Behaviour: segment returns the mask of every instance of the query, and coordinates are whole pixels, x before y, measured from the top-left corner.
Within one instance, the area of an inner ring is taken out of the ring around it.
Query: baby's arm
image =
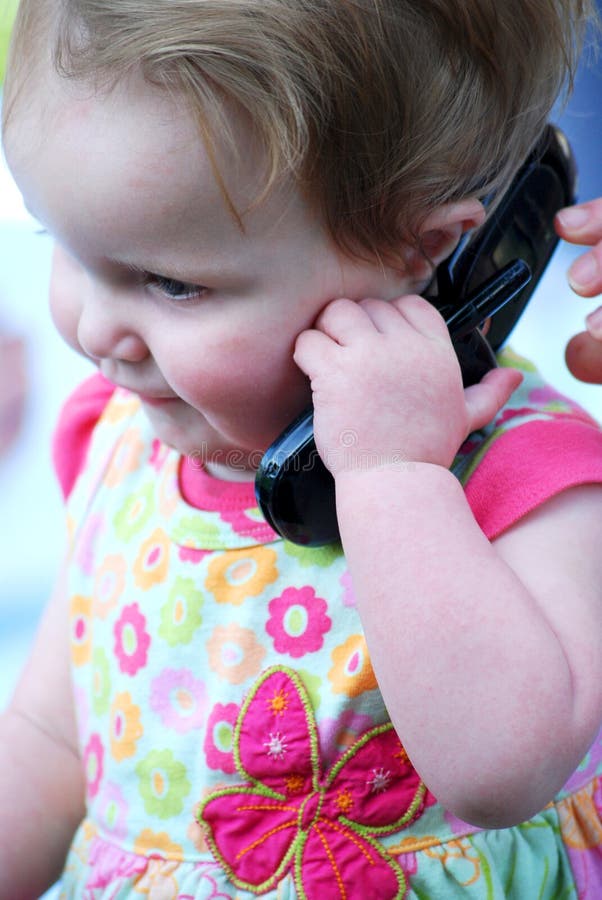
[[[417,770],[438,799],[457,816],[483,826],[503,826],[529,817],[549,802],[586,753],[602,720],[602,655],[599,644],[602,627],[602,487],[586,486],[565,491],[491,544],[478,527],[459,481],[447,470],[464,436],[490,419],[517,383],[512,371],[493,370],[481,385],[463,392],[457,362],[443,322],[434,309],[415,296],[390,303],[336,301],[324,310],[314,329],[299,336],[295,358],[312,380],[317,446],[335,476],[339,526],[374,667],[390,716]]]
[[[61,578],[39,628],[32,652],[10,704],[0,720],[0,898],[36,899],[60,876],[72,835],[84,815],[84,789],[82,769],[78,753],[69,669],[68,626],[65,592]]]
[[[562,210],[556,218],[556,228],[559,235],[569,242],[580,245],[593,245],[591,249],[574,262],[569,271],[569,281],[574,291],[584,297],[593,297],[602,293],[602,197],[588,203]],[[602,307],[600,307],[588,316],[586,322],[587,330],[575,335],[567,345],[566,360],[569,369],[575,377],[587,382],[602,383]]]

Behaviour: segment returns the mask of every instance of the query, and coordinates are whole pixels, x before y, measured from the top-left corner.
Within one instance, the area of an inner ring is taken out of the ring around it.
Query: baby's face
[[[253,469],[259,455],[310,399],[310,385],[291,359],[296,336],[313,323],[320,310],[335,296],[392,298],[414,287],[406,276],[375,266],[351,261],[336,250],[312,210],[291,185],[285,185],[260,205],[249,209],[261,185],[260,159],[245,124],[231,113],[241,149],[238,165],[224,148],[217,147],[217,165],[236,209],[242,214],[243,230],[228,208],[192,114],[164,92],[135,75],[106,95],[97,96],[84,85],[67,82],[49,70],[19,97],[5,136],[7,158],[32,214],[57,238],[57,250],[51,286],[51,309],[57,327],[69,344],[92,360],[107,378],[139,394],[158,437],[178,450]]]

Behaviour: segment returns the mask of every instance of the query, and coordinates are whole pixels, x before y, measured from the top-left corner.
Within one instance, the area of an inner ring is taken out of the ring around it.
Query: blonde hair
[[[247,110],[268,157],[267,189],[284,174],[292,174],[320,211],[335,242],[347,253],[396,259],[401,244],[429,212],[447,201],[488,194],[506,184],[536,141],[558,95],[571,82],[586,22],[594,16],[591,0],[51,0],[21,0],[11,66],[16,66],[35,36],[54,32],[53,58],[60,74],[98,81],[117,79],[139,65],[150,82],[185,92],[197,113],[206,139],[215,154],[215,137],[228,132],[223,110],[224,94]]]

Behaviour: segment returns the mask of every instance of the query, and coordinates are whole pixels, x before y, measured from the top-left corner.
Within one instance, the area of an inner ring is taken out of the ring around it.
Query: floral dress
[[[93,429],[67,508],[71,534],[70,619],[74,693],[87,791],[87,811],[66,861],[61,897],[184,900],[266,897],[270,900],[373,900],[455,898],[588,898],[602,898],[602,736],[555,801],[528,823],[486,833],[449,815],[420,780],[388,718],[370,661],[341,546],[307,549],[281,541],[260,516],[250,486],[221,482],[209,477],[194,458],[184,459],[154,439],[136,397],[119,389],[112,393]],[[478,522],[490,539],[551,495],[573,484],[602,480],[602,436],[594,421],[544,385],[527,365],[523,386],[489,429],[471,437],[454,463]],[[66,412],[62,435],[74,433]]]

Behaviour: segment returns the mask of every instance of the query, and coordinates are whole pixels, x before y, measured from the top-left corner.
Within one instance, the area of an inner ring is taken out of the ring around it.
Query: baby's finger
[[[517,370],[505,367],[491,369],[479,383],[470,387],[465,390],[465,399],[469,422],[469,433],[482,428],[489,423],[508,401],[512,394],[520,384],[523,378],[522,374]]]
[[[407,295],[391,301],[391,303],[414,329],[427,337],[448,336],[448,331],[442,316],[434,306],[426,300],[418,295]]]
[[[571,288],[580,295],[586,297],[592,297],[602,292],[602,239],[596,246],[576,260],[569,269],[568,278]]]
[[[296,339],[293,357],[295,363],[310,379],[314,377],[318,366],[326,361],[333,350],[333,343],[331,338],[323,332],[315,329],[310,329],[300,333]]]
[[[568,207],[559,211],[556,216],[555,221],[557,233],[563,238],[580,245],[592,245],[602,240],[602,198],[596,199],[576,206]]]
[[[376,330],[383,334],[391,332],[406,324],[403,317],[393,302],[378,299],[366,298],[358,304],[370,319]]]
[[[575,378],[586,383],[595,384],[602,384],[602,342],[595,339],[589,332],[583,332],[574,336],[569,342],[565,351],[565,359],[568,368]]]
[[[339,298],[330,302],[321,312],[315,322],[314,329],[324,333],[343,347],[356,338],[358,333],[363,333],[368,325],[372,328],[369,316],[359,303],[345,298]]]

